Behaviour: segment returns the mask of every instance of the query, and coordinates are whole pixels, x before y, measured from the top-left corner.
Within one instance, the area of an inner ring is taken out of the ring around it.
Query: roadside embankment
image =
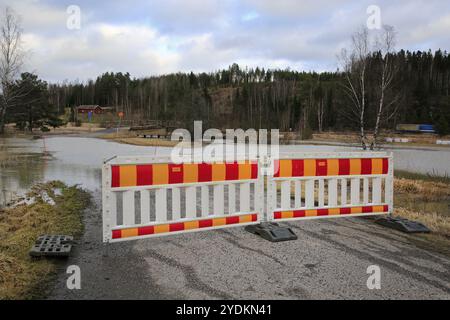
[[[444,177],[405,172],[406,171],[396,171],[394,183],[394,215],[424,223],[433,233],[417,235],[418,240],[423,240],[439,251],[443,251],[450,255],[450,177]]]
[[[440,137],[436,134],[406,133],[386,132],[382,132],[380,135],[378,140],[380,144],[384,145],[421,146],[436,146],[438,140],[450,141],[450,136],[446,136]],[[333,142],[355,144],[359,144],[360,140],[358,132],[324,132],[320,133],[313,133],[312,138],[313,141],[324,142]],[[447,145],[438,145],[444,147]],[[370,134],[368,138],[371,138]],[[397,142],[402,141],[404,142]]]
[[[53,181],[34,186],[24,199],[5,209],[0,209],[0,299],[19,299],[38,298],[45,294],[45,285],[55,272],[57,264],[57,260],[37,259],[31,258],[28,253],[32,245],[38,236],[42,234],[63,234],[78,237],[83,232],[82,215],[83,210],[90,204],[90,194],[76,186],[68,186],[58,181]]]
[[[128,132],[121,131],[118,133],[111,133],[100,135],[99,134],[98,138],[104,139],[126,144],[142,146],[150,146],[167,147],[171,147],[175,146],[180,142],[176,141],[173,141],[165,139],[151,138],[147,138],[137,137],[136,134]]]

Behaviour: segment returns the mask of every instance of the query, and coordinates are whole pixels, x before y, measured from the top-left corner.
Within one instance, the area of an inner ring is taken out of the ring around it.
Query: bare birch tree
[[[10,7],[6,7],[1,18],[0,33],[0,88],[1,92],[0,111],[0,134],[4,132],[6,114],[8,110],[13,104],[15,99],[17,98],[12,90],[12,85],[20,70],[23,60],[23,53],[21,45],[21,36],[22,32],[19,19]]]
[[[383,26],[383,30],[381,36],[377,39],[376,46],[381,55],[380,61],[379,98],[376,116],[376,120],[374,129],[373,138],[370,148],[372,150],[377,147],[378,143],[379,130],[383,115],[387,118],[392,117],[396,110],[395,108],[389,115],[390,108],[396,103],[398,96],[394,96],[391,101],[387,101],[386,94],[391,87],[395,76],[397,72],[397,69],[391,56],[395,45],[395,31],[393,27],[389,26]]]
[[[348,112],[345,110],[344,115],[350,120],[354,120],[359,126],[359,130],[360,142],[363,149],[367,149],[367,141],[365,127],[366,103],[366,88],[367,76],[366,74],[370,51],[369,44],[369,37],[367,28],[361,27],[362,28],[352,35],[352,47],[350,52],[344,49],[343,49],[339,58],[342,65],[346,81],[343,85],[346,94],[352,103]]]

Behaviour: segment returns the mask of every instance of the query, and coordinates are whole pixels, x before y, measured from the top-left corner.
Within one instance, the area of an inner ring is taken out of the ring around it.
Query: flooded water
[[[53,180],[60,180],[70,185],[78,184],[87,189],[93,191],[101,188],[101,165],[103,161],[116,155],[165,155],[170,154],[170,148],[126,145],[100,139],[76,137],[49,137],[44,140],[40,139],[36,140],[30,139],[14,138],[0,139],[0,206],[11,200],[14,196],[23,194],[29,187],[38,182]],[[442,175],[446,174],[450,175],[450,150],[422,150],[403,149],[394,151],[395,168],[422,173],[434,172]],[[282,153],[305,152],[322,152],[355,151],[359,149],[349,147],[335,146],[284,145],[279,148]],[[51,153],[52,157],[42,157],[44,147]],[[2,164],[1,160],[10,159]]]

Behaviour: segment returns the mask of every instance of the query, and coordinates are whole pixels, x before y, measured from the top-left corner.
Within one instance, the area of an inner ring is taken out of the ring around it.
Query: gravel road
[[[280,243],[271,243],[247,232],[241,227],[105,245],[101,243],[101,216],[100,189],[94,195],[95,202],[85,215],[86,232],[76,247],[73,255],[61,269],[49,295],[49,299],[450,299],[450,257],[422,249],[415,245],[414,237],[376,225],[371,220],[360,218],[350,218],[302,221],[287,223],[298,234],[298,240]],[[76,264],[81,268],[81,290],[67,290],[65,267]],[[381,290],[368,290],[366,283],[368,278],[367,269],[372,264],[381,268]]]

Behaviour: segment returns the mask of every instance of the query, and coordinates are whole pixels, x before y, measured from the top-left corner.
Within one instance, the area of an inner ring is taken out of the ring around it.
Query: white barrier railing
[[[392,212],[393,206],[393,164],[392,155],[387,153],[349,152],[351,153],[325,153],[288,155],[274,161],[273,168],[273,174],[269,176],[267,184],[268,220],[279,220],[325,218],[352,215],[359,216],[385,214]]]
[[[393,160],[391,154],[378,152],[347,152],[345,153],[313,153],[283,156],[276,160],[261,159],[230,163],[193,163],[173,164],[169,157],[116,157],[105,162],[103,166],[103,242],[114,242],[180,233],[254,224],[264,221],[322,218],[387,214],[393,211]],[[267,173],[267,191],[264,190],[264,178],[261,174],[263,167]]]
[[[172,164],[169,157],[116,157],[103,164],[103,242],[112,242],[178,233],[214,229],[238,225],[245,225],[258,223],[263,204],[263,181],[258,172],[258,164],[257,160],[229,163],[196,163]]]

